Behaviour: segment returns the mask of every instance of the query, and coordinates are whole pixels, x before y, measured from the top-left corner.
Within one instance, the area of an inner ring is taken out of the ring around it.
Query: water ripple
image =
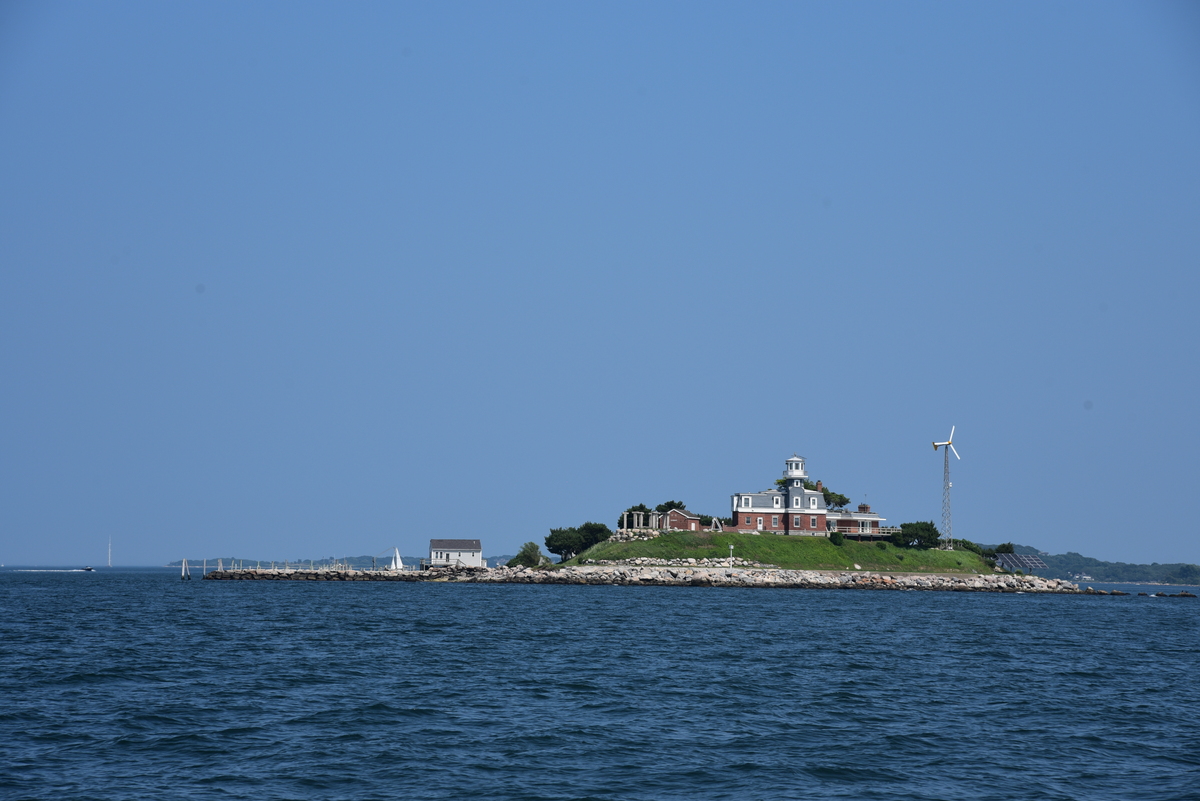
[[[1200,604],[1187,600],[696,588],[187,583],[166,572],[0,573],[0,797],[305,799],[309,798],[732,799],[1011,799],[1079,799],[1101,797],[1196,798],[1200,761],[1192,734],[1200,709],[1193,662],[1200,649]]]

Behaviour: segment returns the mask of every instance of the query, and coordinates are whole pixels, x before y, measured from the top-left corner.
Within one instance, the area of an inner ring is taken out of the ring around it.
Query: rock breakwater
[[[702,559],[686,558],[665,560],[648,557],[637,557],[628,559],[614,560],[584,560],[583,565],[618,566],[647,566],[670,567],[745,567],[778,569],[779,566],[736,558],[732,560],[725,558]]]
[[[691,563],[687,560],[671,560],[674,564],[629,564],[613,565],[593,564],[552,569],[510,568],[446,568],[423,571],[283,570],[225,570],[206,573],[204,580],[425,581],[468,583],[568,584],[583,585],[744,587],[814,589],[920,590],[935,591],[1081,594],[1078,585],[1065,581],[1029,576],[1003,575],[931,575],[869,572],[792,570],[763,568],[747,563],[716,566]],[[1088,594],[1103,594],[1089,588]]]
[[[1034,576],[996,575],[924,575],[889,573],[792,570],[737,566],[712,567],[671,564],[661,565],[585,565],[554,570],[538,570],[526,568],[497,568],[486,573],[460,579],[471,582],[496,582],[552,584],[608,584],[642,586],[714,586],[837,589],[928,590],[978,592],[1080,593],[1078,586],[1067,581],[1044,579]]]

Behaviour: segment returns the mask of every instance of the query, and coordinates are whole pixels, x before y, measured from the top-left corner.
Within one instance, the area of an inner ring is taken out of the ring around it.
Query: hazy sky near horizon
[[[262,560],[425,550],[430,536],[480,537],[488,554],[510,553],[554,527],[615,519],[628,504],[683,499],[694,511],[727,515],[731,493],[768,488],[793,452],[807,457],[811,475],[897,523],[941,518],[942,457],[930,447],[955,425],[954,533],[979,542],[1010,541],[1122,561],[1200,562],[1195,522],[1200,263],[1200,12],[1186,3],[49,3],[5,3],[0,15],[0,563],[101,564],[110,535],[118,565],[227,554]]]

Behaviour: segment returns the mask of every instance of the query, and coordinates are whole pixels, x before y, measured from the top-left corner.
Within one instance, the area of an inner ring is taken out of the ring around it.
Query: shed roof
[[[476,539],[430,539],[430,549],[449,550],[481,550],[480,540]]]
[[[667,514],[672,512],[676,512],[688,518],[699,519],[699,515],[691,512],[684,508],[678,508],[669,510]]]

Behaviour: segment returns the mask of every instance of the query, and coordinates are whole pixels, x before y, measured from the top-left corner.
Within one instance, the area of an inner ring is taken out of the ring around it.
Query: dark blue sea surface
[[[36,573],[2,571],[0,580],[0,797],[72,799],[189,798],[280,799],[691,799],[1009,799],[1200,798],[1200,599],[758,589],[288,582],[181,582],[173,572],[154,570]]]

